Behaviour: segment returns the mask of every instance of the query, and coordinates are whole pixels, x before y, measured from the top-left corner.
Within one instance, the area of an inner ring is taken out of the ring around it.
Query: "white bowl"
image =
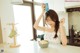
[[[46,40],[43,40],[39,41],[39,46],[42,48],[47,48],[49,44],[50,43]]]

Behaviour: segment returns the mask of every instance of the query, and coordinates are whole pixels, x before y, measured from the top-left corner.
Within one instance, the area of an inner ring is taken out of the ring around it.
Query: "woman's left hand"
[[[60,26],[63,26],[65,22],[65,18],[62,18],[60,21]]]
[[[45,12],[46,5],[43,3],[42,6],[42,11]]]

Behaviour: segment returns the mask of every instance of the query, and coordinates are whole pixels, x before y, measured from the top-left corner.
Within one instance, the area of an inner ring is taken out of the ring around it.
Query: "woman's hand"
[[[65,18],[62,18],[60,21],[60,26],[63,26],[65,22]]]
[[[42,12],[45,12],[46,5],[44,4],[42,4]]]
[[[65,45],[63,46],[67,45],[67,39],[65,29],[65,27],[63,26],[65,22],[65,18],[62,18],[60,21],[60,28],[59,29],[61,36],[62,45]]]

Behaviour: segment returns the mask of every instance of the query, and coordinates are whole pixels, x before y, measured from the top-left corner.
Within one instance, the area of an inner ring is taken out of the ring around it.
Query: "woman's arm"
[[[37,30],[45,31],[49,32],[53,31],[52,28],[43,27],[39,26],[39,24],[41,20],[42,19],[45,12],[45,4],[43,4],[42,7],[42,13],[41,14],[34,24],[34,28]]]
[[[62,45],[65,45],[63,46],[67,45],[67,39],[65,31],[65,27],[64,26],[60,26],[59,30],[60,32]]]
[[[45,10],[45,4],[42,4],[42,13],[41,14],[34,24],[34,28],[37,30],[41,30],[44,31],[45,29],[45,27],[41,27],[40,28],[39,23],[44,14]]]
[[[42,16],[43,18],[44,12],[44,10],[39,17],[34,24],[34,27],[35,29],[44,31],[44,27],[40,27],[39,24],[41,20]]]
[[[67,45],[67,39],[65,31],[65,27],[63,26],[64,22],[64,17],[60,22],[59,32],[60,32],[62,45],[65,45],[63,46]]]
[[[34,24],[34,28],[37,30],[45,31],[50,32],[54,31],[51,29],[53,28],[49,28],[42,26],[44,27],[39,26],[39,23],[41,19],[44,14],[44,12],[41,13],[41,14]]]

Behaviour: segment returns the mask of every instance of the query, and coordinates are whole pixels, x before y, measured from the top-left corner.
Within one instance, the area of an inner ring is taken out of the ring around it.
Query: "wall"
[[[44,3],[48,3],[49,4],[49,8],[51,9],[55,9],[54,10],[59,12],[60,11],[65,11],[64,4],[64,0],[44,0]]]
[[[6,41],[8,43],[12,41],[13,40],[8,37],[11,29],[11,26],[7,25],[9,23],[15,22],[14,21],[13,8],[12,7],[11,0],[0,0],[0,15],[2,27],[3,42],[5,43]]]
[[[60,20],[63,18],[65,18],[65,23],[64,24],[66,35],[69,36],[69,32],[67,31],[69,31],[68,24],[68,13],[66,12],[60,12],[58,13],[59,19]]]
[[[70,12],[69,15],[69,19],[68,17],[69,21],[69,27],[70,29],[72,24],[73,25],[75,30],[80,31],[80,23],[79,25],[80,21],[80,12]]]
[[[80,2],[65,2],[65,8],[76,7],[80,7]]]

